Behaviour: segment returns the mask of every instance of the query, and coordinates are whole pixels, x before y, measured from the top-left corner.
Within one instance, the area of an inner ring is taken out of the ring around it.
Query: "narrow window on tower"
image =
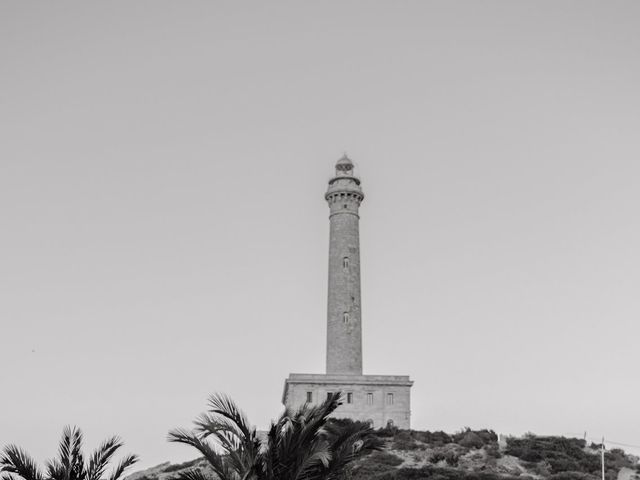
[[[369,405],[373,405],[373,393],[367,393],[367,404]]]
[[[348,392],[347,395],[347,402],[348,404],[352,404],[353,402],[353,394],[352,392]]]
[[[343,260],[342,265],[343,263],[343,269],[347,270],[349,267],[349,257],[344,257]]]
[[[313,399],[313,393],[311,392],[306,392],[306,402],[308,403],[312,403]]]
[[[387,405],[393,405],[394,401],[394,397],[393,393],[387,393]]]
[[[344,323],[348,323],[349,321],[349,314],[346,312],[344,312],[343,315],[343,321]]]

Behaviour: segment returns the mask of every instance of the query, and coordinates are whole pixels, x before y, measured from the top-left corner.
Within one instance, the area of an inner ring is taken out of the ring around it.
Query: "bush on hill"
[[[473,472],[463,471],[451,468],[446,468],[430,466],[426,466],[419,468],[410,468],[388,469],[384,471],[373,472],[369,471],[365,473],[361,470],[353,471],[352,480],[364,480],[368,479],[377,480],[526,480],[524,479],[533,480],[529,477],[523,476],[518,477],[501,475],[493,473],[483,472]]]
[[[598,478],[587,473],[579,472],[562,472],[558,473],[548,476],[549,480],[595,480]]]
[[[406,451],[420,449],[421,445],[418,443],[410,430],[401,430],[396,433],[392,438],[393,442],[392,444],[392,448],[397,450]]]
[[[453,435],[453,442],[469,448],[481,448],[487,445],[493,444],[497,445],[498,437],[496,433],[492,430],[483,429],[481,430],[471,430],[468,426],[465,429]]]
[[[468,449],[480,449],[484,447],[491,447],[494,451],[491,456],[499,458],[499,454],[497,451],[497,443],[498,437],[494,431],[485,429],[479,430],[472,430],[468,427],[452,435],[446,433],[441,431],[432,432],[428,431],[400,430],[396,428],[386,428],[375,431],[375,435],[382,439],[390,439],[394,449],[403,451],[414,450],[424,448],[424,443],[435,447],[449,444],[456,444]]]
[[[440,431],[432,432],[388,428],[371,432],[383,450],[374,452],[358,461],[343,479],[348,480],[535,480],[600,480],[600,455],[598,449],[588,448],[583,440],[559,437],[538,437],[530,433],[523,438],[508,438],[505,454],[515,457],[497,461],[502,455],[497,444],[497,436],[492,430],[473,430],[466,428],[451,435]],[[211,470],[203,467],[203,459],[169,466],[159,471],[136,476],[130,480],[177,480],[183,471],[194,467],[200,470],[206,478],[216,479]],[[640,472],[640,466],[635,459],[619,449],[613,449],[605,453],[606,480],[617,480],[617,475],[621,468],[628,467]],[[356,423],[349,420],[332,420],[338,424]]]
[[[403,460],[398,456],[388,452],[382,451],[376,451],[369,456],[366,461],[376,463],[382,465],[390,466],[395,467],[403,463]]]
[[[553,480],[581,480],[585,478],[584,473],[588,476],[599,477],[601,469],[601,460],[599,455],[589,451],[584,440],[564,437],[538,437],[531,435],[522,438],[508,438],[506,453],[527,462],[544,462],[549,464]],[[633,467],[634,465],[622,450],[615,449],[605,452],[605,470],[607,480],[616,480],[618,472],[622,467]],[[559,475],[568,473],[572,475]]]

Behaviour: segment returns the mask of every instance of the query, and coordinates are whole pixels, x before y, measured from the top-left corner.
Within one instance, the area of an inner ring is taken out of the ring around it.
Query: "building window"
[[[387,393],[386,400],[387,405],[393,405],[394,401],[394,394],[392,393]]]
[[[353,394],[352,392],[348,392],[347,395],[347,402],[348,404],[352,404],[353,402]]]
[[[330,399],[331,396],[333,392],[327,392],[327,400]]]
[[[373,405],[373,393],[367,393],[367,405]]]
[[[313,399],[313,393],[311,392],[306,392],[306,402],[308,403],[312,403]]]
[[[348,269],[349,267],[349,258],[344,256],[342,264],[344,269]]]
[[[343,315],[343,321],[344,323],[348,323],[349,321],[349,314],[346,312],[344,312]]]

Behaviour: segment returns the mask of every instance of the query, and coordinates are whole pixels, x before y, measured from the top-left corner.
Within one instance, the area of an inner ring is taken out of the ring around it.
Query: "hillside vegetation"
[[[600,445],[587,445],[584,440],[571,438],[528,435],[522,438],[509,438],[500,446],[497,436],[492,430],[463,430],[456,433],[408,431],[389,431],[381,430],[375,433],[384,441],[384,449],[371,455],[357,464],[354,469],[352,478],[388,480],[394,479],[473,480],[514,479],[599,480],[601,476]],[[607,480],[640,480],[640,470],[638,459],[617,448],[605,452],[605,471]]]
[[[452,434],[424,431],[384,429],[375,432],[382,449],[356,462],[348,478],[352,480],[416,480],[420,479],[439,480],[601,480],[600,445],[588,444],[582,439],[559,437],[527,435],[521,438],[508,438],[499,445],[497,435],[491,430],[465,430]],[[605,470],[606,480],[640,480],[640,466],[637,458],[619,449],[612,449],[605,452]],[[127,480],[175,480],[179,472],[198,467],[209,478],[216,478],[202,458],[181,464],[164,464],[129,476]]]

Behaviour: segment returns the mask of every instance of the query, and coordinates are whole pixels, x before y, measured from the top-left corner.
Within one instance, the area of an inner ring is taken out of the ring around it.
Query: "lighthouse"
[[[336,164],[334,177],[330,180],[325,197],[330,209],[329,219],[330,227],[328,281],[326,374],[339,374],[362,375],[362,339],[359,232],[359,207],[364,198],[359,179],[354,176],[354,164],[345,154]]]
[[[329,207],[329,246],[326,339],[326,372],[313,374],[305,373],[291,373],[285,381],[282,402],[288,409],[294,409],[304,404],[319,404],[334,392],[342,392],[342,403],[334,413],[335,417],[367,422],[374,428],[393,426],[404,429],[410,428],[410,390],[413,384],[408,375],[372,375],[363,373],[362,342],[363,319],[362,314],[359,228],[360,210],[364,197],[360,179],[355,175],[353,161],[345,154],[336,162],[334,174],[328,183],[325,199]]]

